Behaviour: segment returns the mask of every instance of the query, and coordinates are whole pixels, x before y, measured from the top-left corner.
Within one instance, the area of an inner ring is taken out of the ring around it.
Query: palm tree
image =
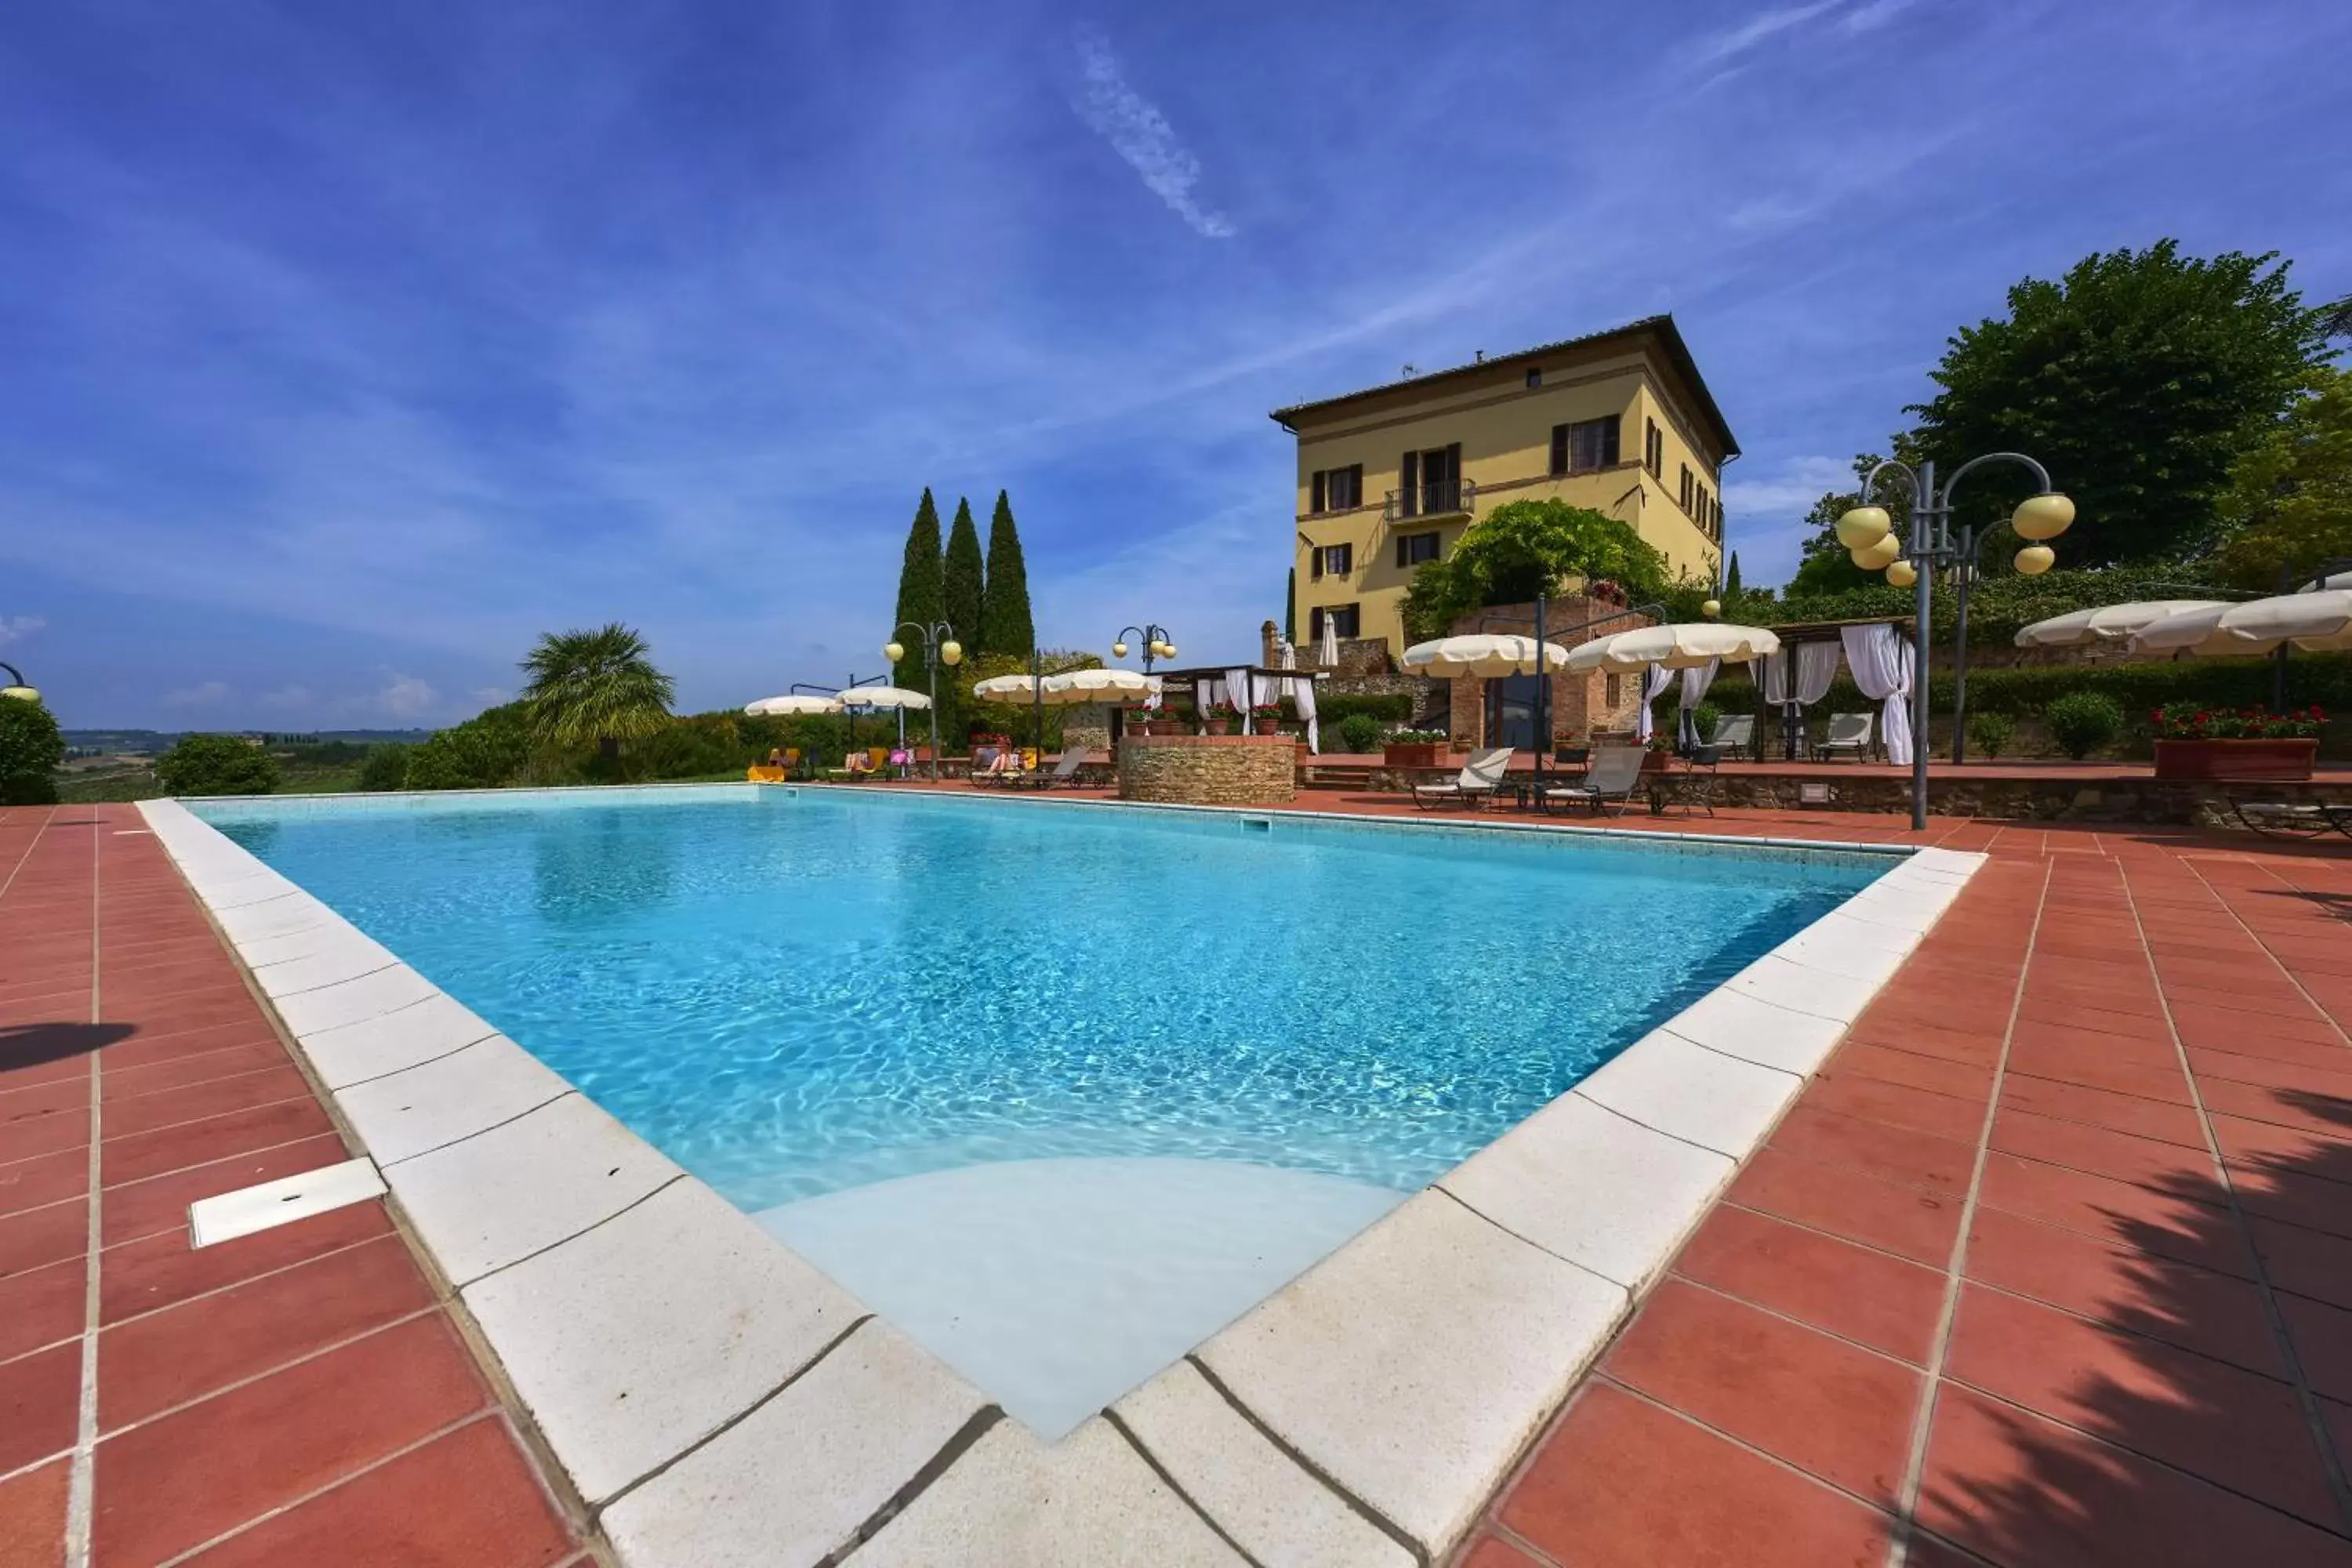
[[[520,666],[530,679],[523,697],[537,740],[567,747],[594,742],[604,756],[617,756],[622,740],[653,734],[669,722],[675,682],[650,662],[648,646],[636,631],[615,622],[598,628],[544,635]]]

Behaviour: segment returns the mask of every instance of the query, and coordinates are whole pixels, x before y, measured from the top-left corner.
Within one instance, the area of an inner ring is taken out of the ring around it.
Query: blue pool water
[[[1894,863],[1886,858],[1673,847],[1647,841],[1342,825],[1023,803],[772,790],[754,799],[552,807],[289,812],[222,805],[205,816],[520,1043],[650,1142],[751,1212],[880,1180],[993,1161],[1144,1156],[1253,1162],[1410,1191],[1434,1178]]]

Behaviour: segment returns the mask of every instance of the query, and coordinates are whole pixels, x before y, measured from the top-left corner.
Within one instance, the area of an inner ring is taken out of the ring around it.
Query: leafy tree
[[[651,663],[647,644],[635,630],[614,621],[598,628],[544,635],[520,665],[528,679],[523,697],[535,739],[548,745],[572,747],[593,744],[604,758],[617,758],[622,741],[653,734],[669,721],[675,682]]]
[[[412,746],[399,743],[382,743],[368,747],[358,774],[356,788],[364,792],[389,792],[404,789]]]
[[[169,795],[190,796],[268,794],[275,790],[280,779],[277,761],[264,748],[240,736],[223,734],[192,734],[184,736],[157,760],[155,770],[159,784]]]
[[[968,500],[961,499],[948,538],[943,564],[945,619],[969,652],[977,651],[983,619],[984,564],[981,545]],[[954,749],[950,739],[962,735],[961,718],[965,705],[961,700],[962,688],[957,669],[943,667],[940,673],[939,725],[943,745]]]
[[[893,626],[911,622],[928,626],[942,618],[945,609],[944,573],[940,523],[931,493],[927,486],[923,492],[906,542]],[[925,662],[919,640],[908,638],[902,643],[906,656],[893,666],[891,683],[908,689],[923,690],[926,684]]]
[[[2312,374],[2306,390],[2280,423],[2241,458],[2218,507],[2225,535],[2208,563],[2221,579],[2250,589],[2274,590],[2284,567],[2297,580],[2310,577],[2326,559],[2352,556],[2352,373],[2326,367]]]
[[[1036,647],[1023,550],[1006,491],[1001,490],[994,506],[988,544],[985,582],[976,642],[981,652],[1027,657]]]
[[[1467,531],[1451,556],[1423,565],[1416,574],[1402,606],[1408,632],[1418,639],[1444,635],[1455,620],[1483,606],[1529,602],[1540,592],[1554,592],[1562,577],[1614,581],[1634,604],[1658,600],[1670,589],[1664,557],[1628,523],[1594,510],[1548,499],[1515,501],[1497,508]]]
[[[67,749],[57,720],[45,704],[37,700],[0,699],[0,805],[53,804],[58,798],[53,773],[65,759]]]
[[[436,731],[425,742],[409,750],[402,786],[411,791],[500,787],[517,781],[525,772],[531,755],[531,723],[528,701],[520,700],[487,710],[461,724]]]
[[[1925,452],[1945,467],[1990,450],[2019,450],[2039,458],[2079,507],[2078,520],[2059,546],[2069,564],[2088,566],[2186,555],[2207,544],[2217,530],[2217,506],[2241,454],[2262,439],[2326,357],[2321,312],[2304,308],[2275,253],[2185,258],[2168,238],[2143,250],[2093,254],[2055,281],[2027,278],[2008,290],[2009,315],[1959,330],[1932,376],[1939,390],[1927,403],[1910,406],[1919,424],[1896,444],[1898,455]],[[2006,468],[1972,476],[1958,502],[1981,526],[2003,518],[2032,487],[2021,471]]]

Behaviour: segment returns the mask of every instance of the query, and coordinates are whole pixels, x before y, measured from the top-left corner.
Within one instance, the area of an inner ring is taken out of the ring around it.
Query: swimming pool
[[[1650,837],[878,791],[716,787],[198,804],[203,817],[306,892],[290,900],[208,852],[198,874],[234,899],[325,904],[417,973],[365,1010],[394,1049],[384,1078],[334,1080],[379,1116],[446,1093],[429,1083],[481,1049],[450,1037],[436,1060],[398,1046],[404,1004],[437,985],[1049,1440],[1074,1429],[1896,864],[1901,856]],[[1701,1075],[1798,1081],[1734,1058],[1775,1056],[1790,1026],[1824,1049],[1825,1015],[1857,1004],[1835,973],[1798,969],[1805,994],[1685,1026],[1708,1038],[1740,1032]],[[542,1090],[481,1115],[440,1155],[387,1128],[391,1182],[479,1136],[499,1141],[556,1114]],[[258,981],[280,1000],[381,984],[343,958],[292,960],[271,948]],[[1610,1190],[1610,1212],[1676,1206],[1691,1194]],[[234,910],[239,931],[280,930],[280,917]],[[317,934],[285,939],[309,953],[336,945]]]
[[[1407,1191],[1425,1184],[1885,869],[1885,856],[1755,852],[1623,840],[812,791],[675,809],[621,804],[561,809],[283,814],[271,809],[200,808],[205,817],[530,1050],[641,1135],[748,1211],[898,1176],[1008,1159],[1141,1157],[1250,1162]]]

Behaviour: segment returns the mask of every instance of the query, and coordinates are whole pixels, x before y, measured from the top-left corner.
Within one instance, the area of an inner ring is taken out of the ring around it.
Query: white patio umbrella
[[[1739,663],[1758,659],[1780,650],[1778,635],[1766,628],[1715,622],[1669,624],[1633,629],[1583,643],[1569,652],[1565,666],[1572,672],[1605,671],[1628,674],[1654,665],[1677,669],[1701,667],[1715,661]]]
[[[1538,656],[1545,669],[1557,670],[1568,667],[1569,650],[1549,640],[1538,645],[1533,637],[1523,635],[1475,633],[1445,637],[1408,647],[1401,659],[1407,673],[1436,678],[1470,677],[1488,678],[1537,673]]]
[[[931,707],[931,700],[923,693],[885,684],[850,688],[840,692],[836,700],[842,708],[858,707],[920,710]]]
[[[1042,700],[1050,704],[1071,705],[1147,698],[1157,689],[1153,679],[1137,671],[1117,668],[1085,668],[1047,677],[1042,684]]]
[[[2186,652],[2200,656],[2250,656],[2270,653],[2285,643],[2311,652],[2352,648],[2352,589],[2325,589],[2179,612],[2149,624],[2136,635],[2131,645],[2135,652],[2161,653]]]
[[[746,705],[742,710],[746,716],[782,716],[839,713],[843,707],[837,699],[815,694],[795,693],[762,699]]]
[[[1027,673],[1016,673],[990,678],[975,683],[971,689],[973,696],[982,700],[1004,701],[1031,700],[1037,695],[1040,681]]]
[[[2229,608],[2225,601],[2179,599],[2126,603],[2071,612],[2032,623],[2020,629],[2013,639],[2018,647],[2072,647],[2125,639],[2166,616],[2196,610]]]

